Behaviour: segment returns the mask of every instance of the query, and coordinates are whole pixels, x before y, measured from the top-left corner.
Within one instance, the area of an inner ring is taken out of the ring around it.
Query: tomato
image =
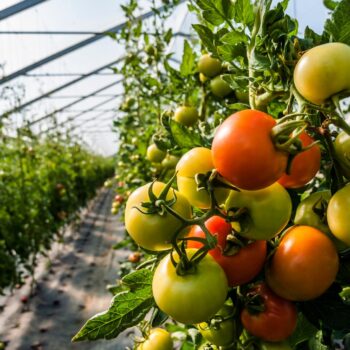
[[[285,174],[277,181],[286,188],[299,188],[307,184],[311,180],[312,180],[319,170],[320,169],[321,155],[320,147],[316,144],[311,148],[305,151],[298,154],[292,161],[290,172],[290,174]],[[303,148],[304,147],[308,146],[314,142],[314,141],[307,133],[303,132],[299,137],[302,143]]]
[[[238,90],[235,90],[235,95],[238,101],[244,103],[249,104],[249,93],[247,92],[242,91]]]
[[[222,68],[220,60],[211,57],[210,54],[205,54],[200,57],[200,58],[198,62],[198,71],[203,74],[207,77],[214,77],[218,75],[221,71]]]
[[[200,82],[204,84],[209,78],[207,77],[202,73],[201,74],[200,72],[199,77]]]
[[[258,240],[268,240],[276,236],[283,230],[290,220],[292,208],[292,203],[288,193],[280,184],[276,183],[261,190],[253,191],[249,191],[241,190],[240,192],[232,190],[225,204],[226,211],[232,208],[246,208],[247,212],[239,222],[241,227],[238,231],[241,236],[251,239]]]
[[[135,252],[131,253],[128,257],[128,261],[132,263],[138,263],[140,261],[141,257],[141,253],[139,252]]]
[[[210,208],[211,203],[209,194],[205,189],[197,190],[197,184],[195,180],[195,175],[199,173],[201,174],[205,174],[214,169],[212,158],[212,154],[211,150],[203,147],[198,147],[192,149],[182,156],[176,167],[177,177],[177,181],[179,192],[183,194],[188,200],[192,206],[204,209]],[[214,192],[218,204],[222,204],[226,199],[229,193],[229,189],[220,188],[216,188]]]
[[[163,329],[159,328],[155,328],[151,330],[149,335],[147,339],[137,347],[137,350],[173,350],[173,342],[170,333]]]
[[[173,119],[177,122],[181,124],[186,126],[190,126],[194,125],[197,121],[199,117],[198,111],[195,107],[187,106],[179,106],[175,111]]]
[[[350,247],[350,222],[349,218],[350,210],[350,186],[348,185],[341,189],[336,192],[331,198],[328,205],[327,212],[327,218],[329,227],[333,235]]]
[[[334,146],[336,158],[343,172],[344,176],[348,179],[350,179],[350,136],[345,132],[341,132],[336,138],[335,143],[334,141]]]
[[[232,115],[223,122],[216,132],[212,145],[213,162],[215,167],[221,175],[234,185],[242,189],[249,190],[256,190],[261,189],[270,185],[277,181],[285,171],[287,163],[287,154],[279,151],[275,148],[270,134],[272,129],[276,122],[272,117],[262,112],[255,110],[243,110]]]
[[[114,199],[114,202],[120,203],[120,204],[124,202],[124,196],[123,196],[119,194],[117,194]]]
[[[219,76],[217,76],[210,81],[210,86],[212,93],[216,96],[221,98],[225,97],[231,93],[233,92],[233,91],[228,83]]]
[[[249,304],[241,311],[241,320],[244,327],[251,334],[263,340],[273,342],[278,342],[284,340],[292,334],[296,327],[297,321],[297,310],[295,304],[276,295],[266,286],[267,285],[262,283],[257,285],[248,293],[248,297],[260,297],[261,299],[263,309],[260,313],[255,310],[251,311],[249,308]]]
[[[327,224],[326,215],[328,203],[331,197],[330,191],[326,190],[313,193],[308,197],[302,201],[300,203],[297,208],[294,221],[295,225],[304,225],[311,226],[318,229],[327,235],[332,241],[335,245],[338,251],[342,250],[347,247],[333,235],[330,230]]]
[[[291,346],[286,342],[261,342],[259,349],[262,350],[293,350]]]
[[[166,152],[163,151],[158,148],[156,144],[151,144],[147,149],[147,154],[146,156],[149,161],[157,163],[161,162],[165,157],[166,156]]]
[[[227,346],[232,343],[235,339],[235,324],[233,318],[229,318],[224,320],[223,319],[231,316],[229,315],[233,315],[233,308],[228,305],[224,305],[216,314],[214,318],[222,321],[215,325],[214,327],[207,323],[208,322],[203,322],[197,325],[198,329],[204,338],[211,343],[218,346]]]
[[[163,160],[161,164],[164,169],[174,169],[179,160],[179,157],[172,155],[168,154]]]
[[[207,254],[198,264],[194,272],[181,276],[176,273],[176,269],[173,265],[169,254],[163,258],[157,267],[154,274],[152,286],[154,299],[159,308],[171,317],[176,321],[186,324],[195,324],[207,321],[224,305],[228,290],[227,280],[224,272],[211,256]],[[197,251],[194,249],[187,249],[188,256],[191,256]],[[176,262],[180,259],[175,252],[173,256]]]
[[[227,237],[232,231],[231,225],[222,218],[218,216],[214,216],[207,220],[205,224],[209,231],[213,235],[217,235],[218,244],[217,247],[209,251],[210,254],[223,269],[225,271],[229,286],[237,286],[251,281],[261,270],[264,264],[266,256],[266,241],[259,241],[253,242],[241,248],[233,255],[227,255],[225,252],[229,245],[227,241]],[[187,237],[205,237],[205,234],[199,226],[194,226]],[[188,247],[193,248],[198,248],[202,247],[202,243],[197,241],[189,240],[188,243]]]
[[[327,43],[313,48],[309,50],[301,57],[296,66],[294,72],[294,83],[299,93],[306,99],[315,104],[322,104],[333,95],[345,90],[350,89],[350,46],[342,43]]]
[[[181,226],[180,220],[168,213],[163,216],[156,213],[152,214],[147,214],[141,213],[138,209],[147,212],[147,209],[141,206],[141,202],[149,202],[148,190],[151,184],[147,184],[133,191],[129,197],[126,204],[125,215],[125,222],[126,230],[139,246],[146,249],[154,251],[166,250],[171,248],[171,242],[175,233]],[[177,199],[171,208],[186,219],[191,218],[191,207],[186,198],[180,193],[174,190],[170,190],[167,196],[167,200],[173,199],[175,194]],[[152,189],[157,197],[165,186],[165,184],[160,182],[155,182]]]
[[[325,292],[335,280],[339,265],[339,260],[336,248],[330,239],[320,231],[310,226],[294,226],[289,229],[280,242],[271,260],[266,272],[266,280],[271,289],[277,294],[285,299],[297,301],[304,301],[313,299],[319,296]]]

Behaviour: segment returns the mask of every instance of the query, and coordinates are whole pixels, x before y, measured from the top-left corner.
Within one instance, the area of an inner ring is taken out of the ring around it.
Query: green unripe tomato
[[[301,57],[296,66],[294,72],[294,83],[299,93],[306,99],[315,104],[322,104],[330,97],[344,90],[350,90],[350,46],[342,43],[328,43],[314,47],[309,50]]]
[[[149,335],[147,339],[137,347],[137,350],[173,350],[173,342],[170,333],[163,329],[159,328],[156,328],[151,330]]]
[[[220,60],[216,59],[217,58],[212,58],[210,54],[205,54],[200,57],[200,58],[198,62],[198,71],[208,77],[214,77],[220,73],[222,68]]]
[[[334,146],[336,158],[343,172],[343,173],[347,179],[350,179],[350,137],[347,133],[343,131],[343,132],[339,133],[334,143]]]
[[[210,327],[210,325],[206,322],[201,323],[196,326],[204,338],[211,343],[218,346],[226,346],[230,344],[234,341],[235,333],[235,326],[233,318],[228,319],[223,321],[219,323],[215,326]],[[233,308],[225,304],[219,311],[216,315],[215,318],[219,319],[220,317],[224,318],[233,314]]]
[[[175,111],[173,119],[177,122],[181,124],[186,126],[190,126],[194,125],[197,121],[199,117],[198,111],[195,107],[185,106],[180,106]]]
[[[237,90],[235,90],[235,95],[238,101],[244,103],[249,104],[249,94],[248,92],[244,92]]]
[[[146,156],[149,161],[156,163],[160,163],[165,158],[166,154],[167,153],[163,151],[158,148],[156,144],[152,144],[147,148],[147,152]]]
[[[161,163],[162,167],[165,169],[174,169],[176,166],[179,160],[179,157],[173,155],[169,155],[169,153],[163,160]]]
[[[349,218],[350,208],[350,184],[341,189],[336,192],[331,198],[328,205],[327,212],[327,217],[328,225],[331,231],[337,238],[343,242],[348,246],[350,246],[350,222]]]
[[[233,90],[229,87],[231,86],[219,76],[216,77],[210,81],[210,86],[212,93],[216,96],[221,98],[225,97],[230,94]]]

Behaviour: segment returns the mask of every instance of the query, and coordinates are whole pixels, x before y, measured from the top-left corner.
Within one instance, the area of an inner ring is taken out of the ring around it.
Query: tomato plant
[[[236,286],[244,284],[252,280],[261,270],[265,261],[266,255],[266,241],[260,240],[262,241],[251,242],[241,247],[228,239],[232,231],[231,224],[226,222],[222,217],[214,216],[207,220],[205,224],[212,235],[217,235],[218,242],[217,247],[208,252],[222,268],[225,272],[229,286]],[[199,226],[193,227],[188,235],[189,238],[194,237],[205,237],[205,234]],[[198,241],[188,240],[188,247],[193,248],[199,248],[204,245]]]
[[[319,296],[325,292],[335,280],[339,265],[339,260],[336,248],[330,239],[320,231],[310,226],[295,226],[290,228],[281,240],[272,258],[267,270],[266,280],[271,289],[278,295],[288,300],[303,301],[313,299]]]
[[[295,305],[291,302],[282,298],[275,294],[264,284],[259,284],[247,293],[247,303],[241,314],[241,320],[244,327],[247,331],[263,340],[273,342],[278,342],[284,340],[290,336],[296,328],[297,320],[297,310]]]
[[[181,193],[186,197],[192,206],[204,209],[210,207],[211,203],[209,194],[206,189],[198,189],[198,185],[195,178],[196,174],[201,174],[205,175],[214,169],[211,150],[203,147],[198,147],[190,150],[189,152],[185,153],[177,164],[176,168],[177,176],[177,183],[180,194]],[[220,188],[216,188],[214,191],[215,197],[219,204],[222,204],[226,199],[229,193],[228,189]]]
[[[223,122],[217,130],[213,140],[212,147],[214,165],[220,174],[234,185],[242,189],[249,190],[257,190],[271,185],[279,179],[286,169],[287,161],[287,154],[276,149],[272,141],[270,134],[273,127],[276,123],[272,117],[262,112],[254,110],[243,110],[232,115]]]
[[[171,248],[171,242],[178,229],[181,228],[181,222],[175,217],[167,213],[161,214],[141,205],[150,201],[149,192],[151,186],[156,196],[160,196],[162,191],[165,187],[165,184],[156,181],[155,183],[142,186],[133,192],[127,200],[125,214],[125,222],[126,230],[135,241],[139,245],[143,248],[154,251],[165,250]],[[191,208],[186,198],[179,192],[172,190],[167,193],[164,200],[172,202],[176,195],[176,200],[172,207],[174,211],[187,218],[191,218]],[[182,235],[186,234],[183,231]]]
[[[205,256],[196,267],[195,271],[184,276],[178,275],[169,254],[160,262],[155,271],[152,285],[153,295],[156,303],[161,310],[172,317],[175,320],[187,324],[194,324],[206,321],[216,313],[223,305],[225,301],[228,289],[226,276],[223,270],[210,255]],[[193,249],[186,251],[192,255],[197,251]],[[179,257],[174,254],[175,262]]]

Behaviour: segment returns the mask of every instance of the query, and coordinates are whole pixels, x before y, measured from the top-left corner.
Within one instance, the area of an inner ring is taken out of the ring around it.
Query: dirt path
[[[106,309],[110,303],[111,295],[105,288],[106,284],[113,284],[117,276],[120,261],[128,255],[128,251],[114,251],[110,247],[123,238],[123,228],[118,218],[110,214],[110,208],[113,195],[112,191],[102,190],[92,204],[90,209],[84,216],[79,229],[65,236],[64,244],[60,244],[49,266],[47,258],[40,264],[45,266],[38,281],[34,294],[25,305],[20,298],[28,293],[29,287],[25,286],[15,291],[14,295],[0,299],[0,306],[3,310],[0,314],[0,340],[7,344],[6,350],[29,350],[106,349],[122,350],[131,345],[127,333],[121,334],[116,340],[110,341],[85,342],[73,344],[69,341],[89,317]]]

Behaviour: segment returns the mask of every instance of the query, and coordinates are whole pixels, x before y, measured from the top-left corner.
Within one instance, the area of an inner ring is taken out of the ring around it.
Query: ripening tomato
[[[241,285],[251,281],[261,270],[264,264],[266,256],[266,241],[255,241],[241,248],[233,254],[230,250],[230,244],[227,240],[227,236],[232,232],[231,224],[227,222],[222,218],[218,216],[213,216],[207,220],[205,224],[210,233],[217,236],[217,247],[209,251],[209,253],[224,270],[230,287]],[[205,238],[205,234],[199,226],[194,226],[191,230],[187,237],[198,237]],[[188,248],[200,248],[204,245],[200,242],[192,240],[188,240]]]
[[[179,106],[175,111],[173,119],[177,122],[183,125],[187,126],[191,126],[195,124],[198,120],[199,116],[197,109],[195,107],[187,106]]]
[[[177,178],[177,183],[180,194],[181,193],[187,198],[191,205],[202,209],[206,209],[210,207],[211,203],[208,191],[204,189],[198,190],[195,178],[195,174],[206,174],[214,169],[211,150],[204,147],[196,147],[184,154],[176,166]],[[229,193],[229,190],[224,188],[216,188],[214,192],[218,204],[222,204],[226,199]]]
[[[247,295],[248,298],[255,298],[254,305],[256,305],[256,299],[257,297],[261,298],[262,305],[262,311],[258,311],[254,308],[249,308],[249,301],[242,311],[241,316],[241,320],[244,327],[251,334],[263,340],[273,342],[278,342],[284,340],[292,334],[297,324],[297,310],[295,304],[278,296],[269,289],[267,285],[263,283],[259,283],[250,290]]]
[[[350,46],[342,43],[333,42],[335,43],[328,43],[314,47],[309,50],[301,57],[296,66],[294,72],[294,83],[299,93],[306,99],[315,104],[322,104],[333,95],[345,90],[350,89]]]
[[[198,71],[207,77],[214,77],[220,73],[222,68],[220,60],[217,59],[210,56],[212,55],[208,54],[205,54],[200,57],[200,58],[198,62]]]
[[[294,226],[289,229],[280,242],[268,266],[266,273],[266,280],[271,289],[278,295],[286,299],[296,301],[305,301],[313,299],[319,296],[325,292],[335,280],[339,265],[339,260],[336,248],[330,239],[319,230],[309,226]]]
[[[227,346],[231,344],[235,339],[235,324],[233,318],[233,307],[225,304],[216,314],[214,317],[215,320],[221,320],[221,322],[215,323],[215,326],[212,326],[206,322],[202,322],[196,326],[204,338],[211,343],[218,346]]]
[[[345,131],[339,133],[335,140],[334,145],[335,152],[336,158],[343,172],[344,176],[348,179],[350,179],[350,137]]]
[[[255,191],[231,191],[229,196],[225,204],[226,211],[233,208],[235,213],[239,209],[245,208],[246,212],[239,220],[240,228],[238,231],[241,236],[255,240],[268,240],[279,234],[286,226],[290,220],[292,208],[292,204],[289,193],[277,182],[272,185],[263,189]]]
[[[350,184],[341,189],[336,192],[331,198],[328,205],[327,212],[327,218],[329,227],[333,235],[350,247]]]
[[[160,309],[171,317],[176,321],[186,324],[195,324],[207,321],[224,305],[228,290],[227,280],[224,272],[211,256],[207,254],[196,266],[196,269],[185,275],[178,275],[169,254],[161,260],[155,271],[152,284],[153,295],[156,303]],[[190,258],[198,250],[194,249],[187,249],[186,252]],[[176,252],[172,255],[177,263],[179,258]]]
[[[228,95],[233,92],[233,91],[228,83],[219,76],[217,76],[210,81],[210,86],[212,93],[216,96],[220,98],[226,97]]]
[[[316,143],[312,148],[298,154],[292,161],[290,172],[290,174],[285,174],[277,181],[286,188],[298,188],[302,187],[315,177],[320,168],[321,158],[321,152],[319,147]],[[302,146],[305,147],[310,145],[315,141],[307,133],[303,132],[299,137],[302,143]]]
[[[157,213],[145,214],[140,211],[146,212],[149,210],[141,206],[141,203],[150,201],[148,191],[151,184],[147,184],[133,191],[129,197],[126,204],[125,215],[125,222],[126,230],[139,246],[148,250],[157,251],[165,250],[171,248],[171,242],[176,232],[181,226],[181,221],[177,218],[167,212],[162,216]],[[180,193],[174,190],[170,190],[167,195],[167,200],[172,200],[176,195],[176,202],[172,205],[172,209],[183,217],[188,219],[191,218],[191,206],[185,197]],[[159,182],[155,182],[153,186],[153,190],[156,196],[159,196],[161,192],[164,188],[166,184]],[[184,231],[182,236],[188,232]]]
[[[152,144],[147,148],[147,152],[146,156],[149,161],[157,163],[161,162],[165,157],[166,156],[166,152],[163,151],[158,148],[156,144]]]
[[[216,131],[212,145],[213,162],[215,167],[221,175],[234,185],[242,189],[249,190],[258,190],[273,184],[282,176],[286,169],[288,155],[276,149],[271,138],[271,131],[276,122],[272,117],[258,110],[243,110],[232,115],[223,122]]]
[[[138,345],[137,350],[173,350],[173,342],[170,333],[163,329],[159,328],[155,328],[151,330],[149,335],[147,339],[143,342]]]

